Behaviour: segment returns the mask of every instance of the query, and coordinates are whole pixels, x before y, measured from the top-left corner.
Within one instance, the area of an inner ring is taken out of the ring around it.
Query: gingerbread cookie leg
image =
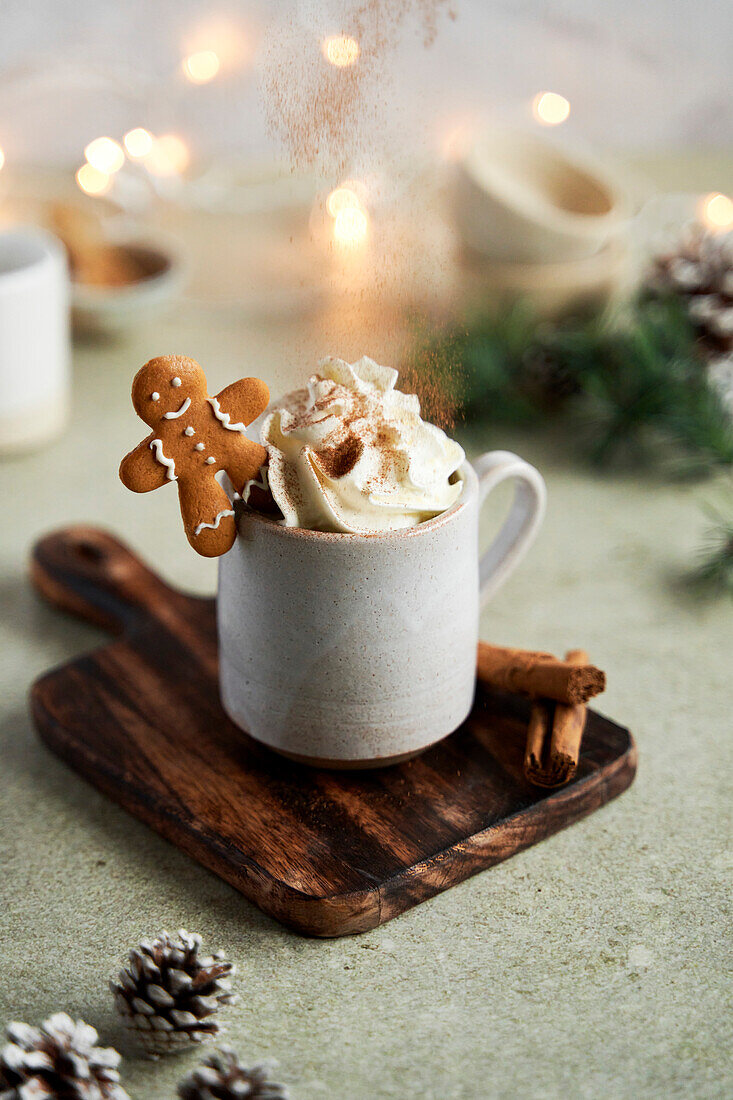
[[[235,542],[236,528],[233,507],[228,497],[213,475],[204,477],[200,476],[179,479],[179,500],[186,535],[191,546],[202,556],[215,557],[227,552]]]

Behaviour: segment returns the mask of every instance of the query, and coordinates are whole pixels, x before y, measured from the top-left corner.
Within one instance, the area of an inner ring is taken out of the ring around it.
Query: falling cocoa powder
[[[461,388],[460,384],[461,364],[458,351],[450,347],[438,351],[427,341],[427,333],[415,337],[417,352],[413,351],[409,358],[401,364],[400,377],[400,388],[418,396],[423,417],[445,430],[453,429],[461,419]]]
[[[338,177],[365,154],[364,144],[369,142],[367,121],[379,130],[390,101],[384,93],[389,83],[389,59],[399,40],[399,31],[409,16],[417,18],[425,48],[431,46],[436,36],[440,11],[448,11],[448,0],[345,0],[337,5],[339,25],[307,22],[290,11],[287,21],[272,24],[264,45],[265,62],[262,83],[267,123],[275,136],[283,143],[293,167],[316,167],[322,174]],[[354,37],[360,46],[356,63],[340,68],[328,62],[322,52],[322,40],[333,32]],[[320,9],[312,7],[318,17]]]
[[[410,144],[409,134],[399,128],[400,69],[393,59],[402,34],[417,26],[425,49],[434,43],[442,14],[455,19],[449,0],[334,0],[329,5],[319,0],[301,0],[295,11],[289,4],[286,17],[272,17],[263,47],[262,89],[266,119],[271,132],[282,144],[292,169],[313,169],[333,187],[354,176],[393,182],[404,172],[409,180],[414,167],[404,153]],[[380,221],[390,232],[372,235],[370,263],[373,271],[367,298],[363,289],[348,289],[351,276],[334,266],[332,291],[338,310],[326,318],[323,349],[343,354],[343,343],[353,330],[368,328],[366,320],[371,310],[379,317],[377,324],[393,330],[387,317],[396,304],[399,313],[406,307],[393,275],[403,270],[415,243],[395,214],[398,201],[404,206],[410,199],[403,180],[389,192],[389,184],[373,183],[372,201],[378,197]],[[456,403],[446,364],[417,364],[411,380],[402,379],[400,389],[420,395],[426,417],[447,428],[454,424]],[[323,54],[324,39],[339,34],[355,38],[360,49],[356,62],[341,68],[330,63]],[[378,355],[379,343],[360,350]],[[393,365],[401,367],[399,352]]]

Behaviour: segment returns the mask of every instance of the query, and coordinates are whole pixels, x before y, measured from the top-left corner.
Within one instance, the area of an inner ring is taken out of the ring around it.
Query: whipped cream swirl
[[[260,437],[269,454],[268,478],[270,490],[284,517],[284,525],[315,530],[364,534],[414,526],[449,509],[461,493],[462,484],[456,472],[464,459],[463,449],[439,428],[421,419],[418,397],[395,390],[398,372],[364,357],[352,365],[331,356],[319,362],[319,373],[313,376],[306,387],[286,395],[265,418]]]

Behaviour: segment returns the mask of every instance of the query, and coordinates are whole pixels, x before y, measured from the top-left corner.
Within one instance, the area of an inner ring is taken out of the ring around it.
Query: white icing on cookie
[[[195,433],[195,429],[191,426],[187,426],[184,432],[185,435],[190,437],[194,435]]]
[[[170,411],[163,414],[165,419],[175,419],[180,417],[187,411],[191,404],[191,399],[187,397],[177,411]]]
[[[167,468],[166,477],[169,480],[176,480],[175,467],[175,461],[165,456],[162,449],[163,445],[161,439],[156,438],[151,441],[150,445],[150,449],[154,451],[154,456],[156,460]]]
[[[194,449],[197,451],[203,451],[204,449],[204,444],[200,442],[195,445]]]
[[[215,464],[216,460],[213,456],[210,456],[206,458],[205,463],[209,465]]]
[[[202,530],[208,528],[213,530],[217,529],[222,518],[236,515],[232,509],[226,509],[221,511],[217,514],[213,523],[201,522],[203,523],[198,524],[194,531],[194,535],[198,536]]]
[[[241,499],[246,503],[248,502],[251,489],[255,487],[259,488],[266,492],[270,492],[268,477],[268,471],[267,466],[262,466],[259,472],[259,477],[256,479],[252,479],[245,483],[242,493]]]
[[[231,419],[229,414],[221,410],[218,400],[214,397],[208,397],[207,399],[211,405],[215,416],[222,424],[226,429],[243,433],[246,431],[246,426],[243,422],[231,423]]]
[[[181,386],[182,383],[180,377],[175,376],[171,381],[171,385],[176,388]]]
[[[160,397],[160,394],[156,391],[154,391],[151,395],[151,399],[154,401],[158,401]]]

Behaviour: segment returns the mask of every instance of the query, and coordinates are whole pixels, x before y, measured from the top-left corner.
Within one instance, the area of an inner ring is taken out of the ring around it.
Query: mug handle
[[[491,451],[472,461],[479,480],[479,509],[489,494],[499,484],[509,478],[516,480],[516,490],[511,509],[501,529],[491,545],[481,556],[479,566],[480,595],[481,607],[499,589],[519,563],[537,535],[544,516],[546,505],[546,489],[544,479],[537,469],[513,453],[506,451]]]

